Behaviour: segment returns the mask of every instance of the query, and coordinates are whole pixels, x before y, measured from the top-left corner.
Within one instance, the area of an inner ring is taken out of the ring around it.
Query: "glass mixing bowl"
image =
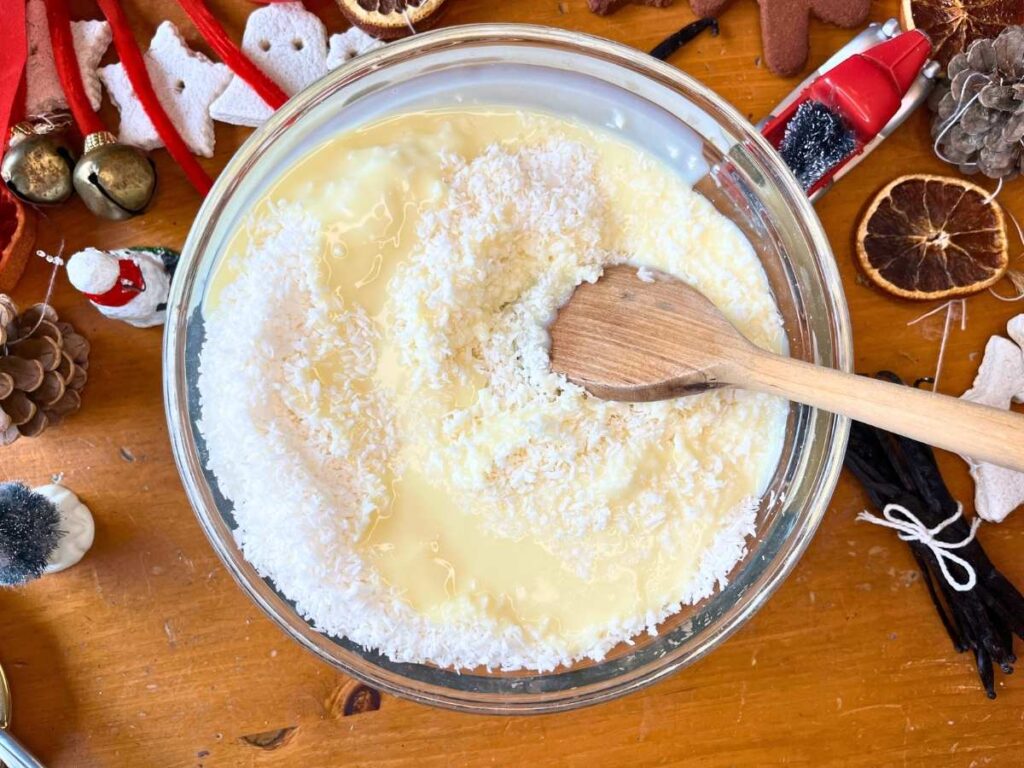
[[[761,504],[754,538],[745,557],[735,566],[724,589],[664,622],[658,635],[618,646],[601,663],[582,663],[549,674],[458,672],[425,664],[398,663],[344,639],[319,633],[295,611],[294,605],[245,560],[233,537],[232,507],[205,466],[205,444],[197,426],[200,415],[197,380],[204,321],[204,299],[227,242],[253,204],[289,165],[328,137],[395,112],[458,105],[517,105],[571,117],[618,132],[663,159],[744,231],[761,259],[783,317],[791,356],[848,371],[851,364],[851,331],[841,283],[828,241],[806,197],[780,159],[749,122],[720,97],[680,71],[634,49],[586,35],[542,27],[510,25],[474,25],[425,33],[359,57],[294,97],[250,138],[225,168],[195,220],[173,283],[164,347],[166,409],[174,454],[188,497],[209,540],[238,583],[283,630],[333,666],[380,689],[427,704],[483,713],[533,713],[565,710],[612,699],[655,682],[706,655],[753,615],[796,564],[822,518],[839,474],[848,431],[847,420],[802,406],[792,406],[781,461]]]

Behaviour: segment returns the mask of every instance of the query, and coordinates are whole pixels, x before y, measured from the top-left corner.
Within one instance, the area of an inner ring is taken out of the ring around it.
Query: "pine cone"
[[[929,103],[935,113],[932,129],[933,138],[942,137],[938,145],[940,157],[957,165],[966,175],[980,172],[992,179],[1010,178],[1024,171],[1024,70],[1024,26],[1006,27],[995,39],[980,39],[973,42],[965,53],[958,54],[951,59],[947,68],[948,80],[935,87]]]
[[[59,321],[57,314],[51,306],[39,304],[18,315],[14,302],[7,296],[0,293],[0,447],[11,443],[21,436],[34,437],[79,409],[81,402],[80,393],[87,379],[89,344],[69,323]]]

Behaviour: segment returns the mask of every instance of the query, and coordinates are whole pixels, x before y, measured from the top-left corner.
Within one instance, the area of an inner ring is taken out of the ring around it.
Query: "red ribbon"
[[[160,138],[173,158],[181,168],[190,182],[202,196],[207,194],[212,186],[212,180],[192,154],[159,101],[151,83],[143,57],[131,31],[128,21],[118,0],[98,0],[98,5],[110,24],[115,47],[133,89]],[[47,0],[47,4],[64,4],[67,0]]]
[[[85,92],[81,73],[75,53],[69,15],[66,0],[45,0],[48,24],[57,72],[72,114],[83,136],[107,130],[100,118],[93,110]]]
[[[0,18],[4,19],[3,43],[0,47],[0,132],[0,155],[6,147],[9,139],[11,126],[19,121],[24,110],[24,83],[23,76],[27,55],[26,10],[24,0],[0,0]]]
[[[232,71],[248,83],[266,104],[275,111],[288,100],[288,95],[252,62],[241,49],[228,36],[223,28],[206,7],[203,0],[178,0],[179,4],[188,15],[206,41],[222,60],[230,67]]]

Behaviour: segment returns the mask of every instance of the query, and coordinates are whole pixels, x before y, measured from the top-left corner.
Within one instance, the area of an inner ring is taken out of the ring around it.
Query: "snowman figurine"
[[[179,256],[176,251],[163,248],[136,247],[108,252],[93,248],[87,248],[72,255],[66,265],[68,277],[72,285],[84,294],[99,311],[110,318],[121,320],[136,327],[147,327],[164,324],[171,277]]]

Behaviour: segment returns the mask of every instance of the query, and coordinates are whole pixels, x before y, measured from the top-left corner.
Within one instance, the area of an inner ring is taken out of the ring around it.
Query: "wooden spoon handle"
[[[730,382],[742,387],[782,396],[797,402],[847,416],[858,421],[915,439],[921,442],[1018,471],[1024,471],[1024,415],[973,403],[949,396],[846,373],[759,350],[729,377]]]

